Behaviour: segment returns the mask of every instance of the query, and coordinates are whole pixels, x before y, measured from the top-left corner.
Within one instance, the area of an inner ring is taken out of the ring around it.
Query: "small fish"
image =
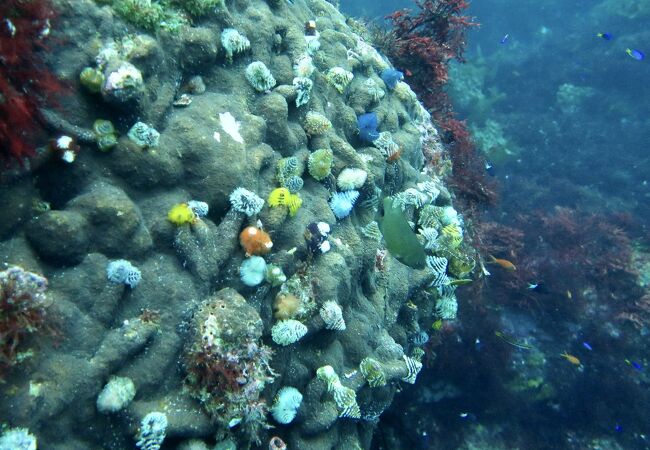
[[[48,202],[36,199],[33,199],[32,204],[32,209],[37,213],[43,213],[49,211],[51,208],[51,204]]]
[[[516,270],[516,266],[511,262],[505,259],[495,258],[494,256],[490,255],[491,261],[490,259],[489,263],[497,264],[504,269],[510,271],[514,271]]]
[[[495,336],[499,337],[501,339],[508,344],[521,349],[532,349],[533,347],[527,344],[523,343],[517,342],[510,338],[505,336],[502,332],[498,331],[495,331]]]
[[[623,430],[623,426],[618,423],[616,423],[615,428],[614,428],[617,433],[621,433]]]
[[[477,419],[476,415],[470,412],[461,412],[459,415],[460,418],[464,420],[474,421],[478,420]]]
[[[14,37],[16,33],[17,30],[15,26],[11,20],[7,18],[6,17],[5,22],[10,33],[11,37]]]
[[[601,32],[596,34],[596,36],[603,39],[608,41],[613,39],[613,35],[611,33],[605,32]]]
[[[639,61],[643,60],[645,56],[644,53],[638,50],[628,48],[625,50],[627,55],[628,55],[634,59]]]
[[[528,290],[543,294],[549,293],[548,289],[546,288],[544,284],[540,283],[529,283],[527,287]]]
[[[581,363],[579,359],[576,356],[569,354],[566,351],[562,354],[559,355],[562,357],[563,357],[569,362],[574,365],[579,366],[581,365]]]
[[[443,321],[440,319],[439,319],[432,323],[432,329],[436,330],[437,331],[441,330],[443,325]]]
[[[569,300],[572,299],[572,292],[569,290],[566,291],[566,296]]]
[[[635,369],[639,371],[643,371],[643,366],[639,363],[635,361],[630,361],[629,359],[625,359],[625,362],[629,365]]]
[[[486,160],[484,166],[485,170],[490,176],[494,176],[495,175],[494,171],[494,167],[490,162]]]
[[[501,38],[500,43],[501,44],[503,45],[506,44],[509,38],[509,34],[506,34]]]
[[[593,351],[593,349],[589,343],[585,341],[582,344],[584,348],[585,348],[590,351]]]
[[[479,338],[477,337],[475,340],[475,347],[476,351],[481,351],[483,345]]]
[[[483,262],[481,258],[479,261],[482,275],[486,277],[491,275],[492,274],[488,271]]]
[[[470,284],[474,281],[471,279],[454,279],[448,284],[451,286],[460,286]]]

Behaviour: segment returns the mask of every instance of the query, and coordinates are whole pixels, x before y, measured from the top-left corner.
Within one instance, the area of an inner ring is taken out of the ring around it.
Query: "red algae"
[[[12,267],[0,273],[0,381],[8,370],[19,362],[20,358],[19,348],[23,338],[41,328],[45,318],[45,291],[47,287],[47,280],[40,275],[26,271],[19,267]]]
[[[462,14],[469,4],[466,0],[428,0],[423,2],[415,2],[419,10],[415,13],[405,10],[397,11],[387,17],[392,21],[392,28],[388,35],[383,49],[394,63],[408,74],[408,83],[421,99],[443,132],[443,141],[449,149],[453,168],[450,181],[458,198],[460,209],[467,214],[476,215],[480,206],[494,204],[497,198],[496,183],[486,176],[484,160],[476,149],[465,123],[454,118],[453,105],[444,91],[444,87],[448,81],[448,62],[453,59],[464,62],[465,33],[468,28],[479,25],[468,16]]]
[[[50,33],[51,21],[57,16],[50,0],[5,0],[0,6],[0,15],[3,19],[0,25],[0,162],[5,167],[16,161],[23,167],[26,159],[35,155],[35,137],[43,130],[40,121],[39,108],[54,95],[63,91],[63,84],[47,67],[43,61],[42,53],[46,48],[44,42]]]

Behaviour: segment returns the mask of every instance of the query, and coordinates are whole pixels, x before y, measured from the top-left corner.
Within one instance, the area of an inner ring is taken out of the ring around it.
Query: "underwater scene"
[[[0,450],[253,450],[583,450],[650,449],[650,150],[650,1],[646,0],[157,0],[2,0],[0,7]]]

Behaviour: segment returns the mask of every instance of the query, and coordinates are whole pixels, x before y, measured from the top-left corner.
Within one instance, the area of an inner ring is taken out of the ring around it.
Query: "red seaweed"
[[[43,52],[47,50],[44,42],[50,32],[51,22],[56,16],[51,0],[5,0],[0,5],[0,76],[0,163],[7,166],[14,162],[24,166],[26,158],[34,157],[36,137],[43,131],[40,121],[39,108],[63,90],[64,85],[51,71],[43,61]]]
[[[474,215],[481,206],[494,204],[497,198],[496,183],[487,177],[485,171],[485,161],[475,147],[465,123],[455,119],[452,103],[443,89],[448,81],[448,63],[452,58],[464,63],[465,32],[469,27],[478,26],[470,17],[462,14],[470,4],[465,0],[428,0],[423,2],[415,1],[418,8],[417,14],[406,10],[397,11],[387,17],[392,23],[392,28],[388,35],[382,48],[396,65],[407,73],[409,85],[417,94],[442,130],[443,141],[449,149],[452,162],[451,184],[459,200],[459,206],[466,214]]]

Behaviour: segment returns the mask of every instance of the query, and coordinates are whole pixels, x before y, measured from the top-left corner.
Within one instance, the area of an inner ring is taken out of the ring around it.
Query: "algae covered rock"
[[[225,288],[203,301],[199,306],[192,321],[193,338],[189,343],[185,356],[188,386],[195,397],[199,399],[207,412],[223,431],[237,426],[246,437],[258,442],[261,431],[268,426],[266,422],[267,405],[260,399],[260,395],[266,384],[273,381],[274,374],[269,367],[271,351],[259,341],[262,333],[262,320],[254,308],[247,304],[246,300],[233,289]]]
[[[82,214],[90,225],[89,229],[92,239],[92,244],[94,248],[108,255],[135,255],[143,252],[152,245],[151,238],[143,223],[138,208],[122,189],[104,183],[100,183],[92,187],[90,191],[76,198],[69,204],[69,208]]]
[[[188,70],[204,70],[216,61],[219,49],[218,45],[219,37],[212,29],[205,27],[189,27],[183,29],[180,36],[181,40],[181,49],[180,53],[181,61],[181,65]]]
[[[49,261],[66,265],[73,265],[79,263],[85,256],[90,246],[90,228],[88,222],[83,214],[73,211],[49,211],[34,219],[27,228],[27,236],[33,247],[40,256]]]
[[[422,142],[436,131],[424,125],[415,100],[401,81],[390,91],[379,76],[390,64],[349,27],[344,16],[325,0],[294,2],[253,0],[226,4],[220,0],[115,1],[58,2],[71,39],[88,43],[88,49],[53,48],[52,63],[57,72],[76,80],[85,65],[84,86],[71,93],[63,116],[78,128],[97,123],[86,142],[106,151],[82,150],[75,164],[42,166],[36,183],[6,188],[6,223],[0,220],[1,253],[38,265],[38,254],[49,272],[56,315],[62,317],[66,335],[60,347],[45,350],[24,367],[24,383],[0,385],[0,395],[16,388],[19,407],[2,412],[3,423],[30,423],[46,448],[132,447],[139,422],[153,411],[163,411],[167,419],[165,447],[185,441],[203,449],[205,441],[226,448],[265,448],[273,435],[281,436],[289,448],[369,448],[374,430],[370,424],[391,404],[398,382],[414,382],[420,361],[403,353],[417,323],[457,314],[453,291],[435,298],[416,313],[404,307],[432,277],[465,276],[472,268],[449,195],[440,182],[435,200],[414,188],[432,179],[423,169]],[[245,261],[237,239],[244,227],[262,228],[274,241],[270,252]],[[174,224],[167,217],[171,207],[181,203],[189,211],[191,200],[201,201],[200,208]],[[447,263],[425,264],[443,233]],[[73,433],[81,412],[98,433]],[[422,219],[432,230],[417,235],[408,222]],[[30,379],[41,386],[41,398],[29,399]],[[120,277],[127,260],[142,276]],[[60,416],[61,427],[51,432],[43,423]],[[380,230],[378,212],[388,193],[402,202],[387,198]],[[291,425],[268,430],[269,411],[278,423]],[[156,33],[133,36],[133,24]],[[23,230],[22,220],[38,215]],[[316,238],[314,227],[328,227]],[[41,199],[53,202],[50,212]],[[114,418],[100,413],[120,411]],[[111,420],[111,427],[94,426]]]
[[[161,186],[171,186],[177,183],[183,176],[182,164],[174,147],[175,141],[164,135],[160,138],[161,144],[155,149],[144,150],[140,148],[129,139],[125,137],[120,138],[114,148],[104,159],[106,166],[132,186],[138,188],[151,189]]]
[[[288,125],[288,104],[284,97],[276,93],[271,93],[261,98],[258,103],[257,113],[266,120],[266,139],[269,144],[280,151],[284,154],[290,154],[297,149],[298,143]]]
[[[18,183],[11,186],[2,186],[3,193],[0,196],[0,240],[9,236],[12,231],[31,217],[32,213],[36,212],[40,209],[46,209],[50,206],[38,200],[37,193],[31,183],[27,179],[27,182]]]

